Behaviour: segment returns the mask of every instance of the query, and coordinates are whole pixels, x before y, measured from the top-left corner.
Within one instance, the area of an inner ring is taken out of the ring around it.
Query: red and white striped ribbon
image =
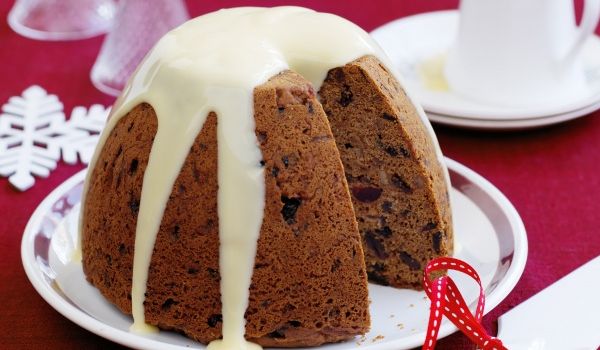
[[[499,339],[488,335],[481,323],[485,302],[485,296],[481,281],[476,271],[468,264],[458,259],[447,257],[433,259],[426,267],[424,276],[423,285],[427,295],[431,301],[430,316],[423,350],[434,350],[441,324],[442,316],[446,316],[451,321],[473,342],[483,350],[507,350]],[[431,280],[430,276],[433,272],[441,270],[455,270],[466,274],[476,281],[479,286],[480,294],[474,316],[470,311],[465,301],[453,280],[446,275]]]

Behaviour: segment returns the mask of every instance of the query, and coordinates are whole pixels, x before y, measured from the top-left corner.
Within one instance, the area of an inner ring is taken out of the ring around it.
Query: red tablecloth
[[[592,115],[559,125],[537,130],[507,133],[490,133],[435,126],[444,153],[478,172],[497,186],[512,201],[524,220],[529,240],[529,259],[523,276],[514,290],[499,306],[484,318],[484,324],[494,335],[496,331],[496,318],[582,264],[600,253],[600,236],[597,231],[600,224],[600,111]],[[20,241],[26,222],[39,202],[54,188],[83,167],[60,164],[48,179],[39,179],[33,188],[23,194],[13,190],[4,178],[0,178],[0,299],[2,306],[0,313],[0,349],[116,349],[120,347],[82,329],[53,310],[34,290],[23,271],[20,258]],[[13,1],[0,1],[0,103],[5,102],[10,96],[17,95],[32,84],[39,84],[62,99],[67,112],[77,105],[89,106],[94,103],[111,104],[113,99],[99,92],[90,84],[89,73],[102,41],[102,37],[72,42],[47,42],[30,40],[13,33],[4,21]],[[369,30],[396,18],[422,12],[456,7],[457,0],[419,1],[361,1],[357,0],[337,1],[239,1],[189,1],[190,13],[194,16],[223,7],[246,5],[268,6],[286,4],[295,4],[342,15]],[[454,334],[440,341],[437,349],[476,349],[461,334]]]

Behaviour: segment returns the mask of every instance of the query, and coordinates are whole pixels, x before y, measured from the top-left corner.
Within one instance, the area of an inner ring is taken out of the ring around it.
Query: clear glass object
[[[16,0],[14,5],[8,15],[8,23],[14,31],[26,37],[39,40],[74,40],[92,37],[106,32],[110,29],[116,8],[116,0]]]
[[[107,94],[115,96],[119,95],[137,66],[151,48],[165,33],[189,19],[187,10],[183,0],[121,0],[112,29],[105,39],[99,54],[91,71],[91,80],[98,89]]]

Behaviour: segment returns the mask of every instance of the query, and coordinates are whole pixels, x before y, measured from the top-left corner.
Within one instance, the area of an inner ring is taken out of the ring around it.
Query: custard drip
[[[133,331],[153,330],[145,322],[143,302],[153,248],[170,192],[191,147],[209,112],[217,113],[218,173],[219,256],[223,323],[223,339],[209,343],[210,350],[233,349],[260,349],[258,345],[245,341],[245,312],[247,307],[257,242],[262,222],[265,197],[264,175],[260,162],[262,158],[255,132],[253,108],[253,89],[278,73],[290,69],[304,76],[318,90],[328,71],[365,55],[375,55],[394,73],[384,53],[365,31],[348,21],[337,16],[296,7],[256,8],[247,7],[222,10],[193,19],[165,35],[149,53],[140,65],[113,109],[111,117],[102,135],[91,164],[93,168],[105,141],[116,123],[135,106],[145,102],[153,107],[158,118],[158,128],[144,176],[136,230],[132,287]],[[433,132],[421,109],[417,108],[434,141]]]

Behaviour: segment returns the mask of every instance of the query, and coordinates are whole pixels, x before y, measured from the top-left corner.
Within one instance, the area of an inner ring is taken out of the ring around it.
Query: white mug
[[[445,68],[445,75],[451,89],[461,95],[483,103],[506,107],[530,107],[560,105],[589,95],[579,54],[586,40],[593,34],[600,16],[600,0],[584,0],[584,11],[580,26],[576,26],[573,0],[461,0],[459,28],[455,42],[449,52]]]

